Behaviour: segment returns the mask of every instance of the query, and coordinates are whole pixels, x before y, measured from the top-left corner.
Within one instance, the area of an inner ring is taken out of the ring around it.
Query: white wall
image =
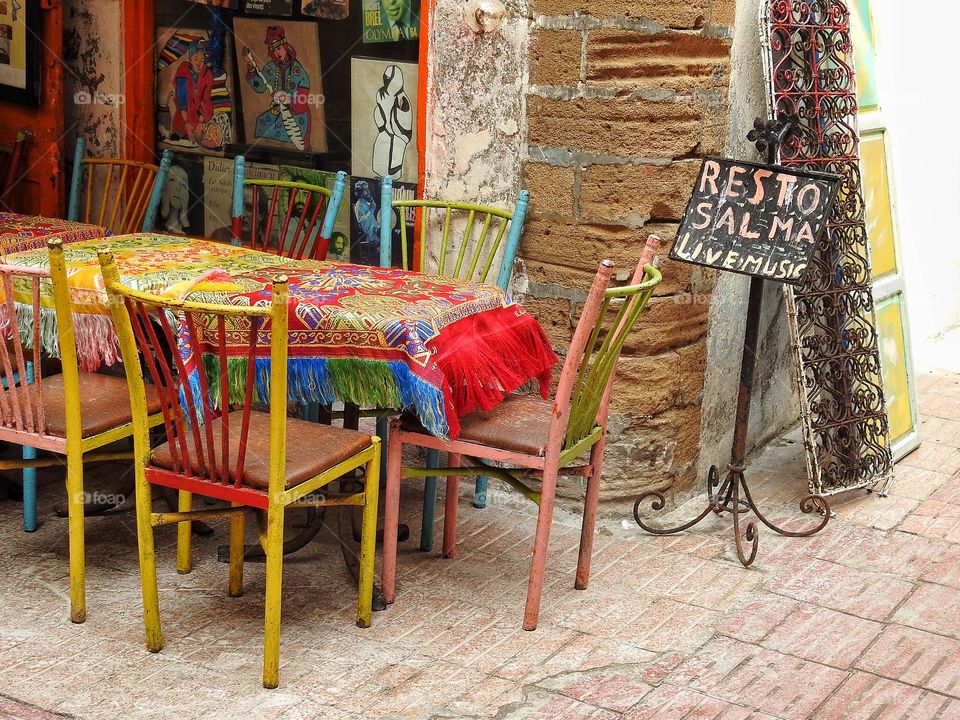
[[[900,246],[906,278],[908,308],[915,358],[923,366],[926,341],[960,324],[960,146],[957,136],[958,111],[956,68],[957,57],[956,0],[924,0],[918,4],[900,0],[872,0],[878,48],[878,73],[882,108],[890,133],[892,178],[895,185]]]

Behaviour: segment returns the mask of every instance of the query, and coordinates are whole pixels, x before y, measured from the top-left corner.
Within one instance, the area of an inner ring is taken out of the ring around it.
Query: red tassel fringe
[[[519,306],[513,305],[491,312],[485,312],[459,320],[443,330],[433,346],[436,362],[446,379],[445,397],[450,439],[457,438],[460,427],[459,418],[476,411],[488,411],[497,405],[509,394],[533,379],[539,380],[541,393],[545,400],[549,396],[552,368],[557,361],[557,357],[539,323]]]

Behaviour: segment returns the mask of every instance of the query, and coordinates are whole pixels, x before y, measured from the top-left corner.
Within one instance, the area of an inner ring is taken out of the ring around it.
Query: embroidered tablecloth
[[[113,251],[124,284],[141,290],[171,294],[200,302],[242,305],[269,305],[273,277],[282,273],[289,279],[289,396],[296,401],[329,403],[340,400],[367,407],[413,408],[428,431],[445,438],[458,435],[460,417],[475,410],[490,410],[505,394],[536,378],[545,394],[556,357],[539,324],[495,286],[411,272],[326,261],[286,259],[245,248],[202,240],[153,234],[135,234],[73,244],[65,248],[79,356],[86,371],[120,359],[96,253],[103,248]],[[238,363],[247,350],[245,333],[233,333],[238,366],[227,368],[233,396],[241,397],[245,375]],[[56,348],[56,334],[50,293],[45,291],[41,310],[43,344],[48,351]],[[44,267],[49,263],[46,249],[17,253],[6,261],[21,266]],[[269,371],[269,347],[261,342],[262,356],[257,358],[259,394],[264,395]],[[216,344],[215,332],[200,323],[201,342]],[[33,313],[27,297],[18,306],[18,314]],[[22,327],[29,327],[24,316],[19,318]]]
[[[45,248],[47,241],[52,238],[60,238],[65,245],[81,241],[106,237],[109,233],[105,228],[95,225],[39,216],[30,216],[9,212],[0,212],[0,255],[7,255],[23,251]]]

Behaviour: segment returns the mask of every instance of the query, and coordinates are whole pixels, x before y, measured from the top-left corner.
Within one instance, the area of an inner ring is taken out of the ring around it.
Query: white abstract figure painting
[[[404,158],[407,147],[413,137],[413,123],[414,111],[410,100],[405,91],[403,70],[395,64],[387,67],[383,75],[383,84],[377,92],[374,110],[374,122],[378,131],[373,147],[372,166],[375,175],[379,177],[391,176],[398,180],[403,168]]]
[[[417,126],[416,107],[418,73],[417,64],[383,60],[352,58],[352,174],[357,177],[374,179],[390,176],[397,182],[416,183],[418,174],[418,156],[415,151]]]

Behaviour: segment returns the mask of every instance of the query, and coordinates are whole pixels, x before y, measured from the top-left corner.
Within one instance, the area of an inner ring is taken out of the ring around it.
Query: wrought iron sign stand
[[[825,497],[810,494],[801,500],[800,508],[803,513],[819,512],[823,519],[813,528],[798,532],[786,530],[770,521],[759,509],[751,493],[745,477],[745,465],[750,411],[763,298],[763,277],[751,276],[736,414],[736,421],[730,461],[725,478],[721,484],[717,466],[710,467],[707,481],[708,505],[697,517],[679,526],[670,528],[655,528],[645,523],[640,514],[641,504],[652,499],[651,508],[655,511],[661,511],[667,503],[662,492],[652,491],[642,494],[634,504],[634,517],[639,526],[648,533],[659,535],[679,533],[696,525],[712,514],[731,513],[738,559],[745,566],[750,566],[758,555],[759,529],[755,520],[749,520],[741,533],[741,517],[751,511],[761,523],[780,535],[792,537],[808,537],[821,531],[829,521],[831,511]],[[764,122],[758,119],[747,137],[762,152],[766,152],[769,165],[775,164],[780,145],[795,128],[794,120]],[[749,552],[745,551],[744,542],[749,543]]]

